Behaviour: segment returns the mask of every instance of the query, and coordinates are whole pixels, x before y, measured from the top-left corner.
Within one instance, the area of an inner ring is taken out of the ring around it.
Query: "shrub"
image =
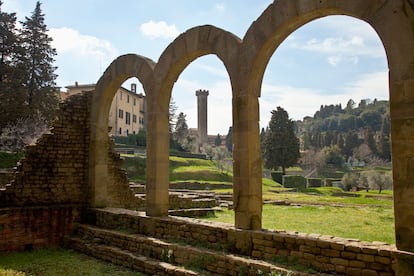
[[[272,171],[271,174],[271,178],[275,181],[281,184],[283,183],[283,173],[278,171]]]
[[[290,188],[305,189],[307,184],[307,180],[303,176],[295,175],[284,175],[283,178],[283,186],[286,188]]]
[[[325,186],[328,187],[332,187],[334,182],[340,182],[341,180],[342,179],[334,178],[325,178]]]
[[[16,152],[18,153],[12,152],[8,152],[0,151],[0,168],[11,168],[15,167],[18,161],[23,157],[23,153],[21,152]]]
[[[308,178],[307,180],[307,184],[308,188],[313,187],[322,187],[322,179],[320,178]]]
[[[182,157],[187,158],[195,158],[202,159],[206,160],[207,158],[206,154],[199,154],[186,152],[172,151],[171,153],[170,151],[170,156]]]

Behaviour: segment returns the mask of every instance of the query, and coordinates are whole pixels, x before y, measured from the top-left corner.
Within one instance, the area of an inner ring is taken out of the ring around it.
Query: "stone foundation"
[[[241,230],[227,224],[211,223],[194,219],[170,217],[159,218],[147,217],[142,213],[119,209],[108,209],[93,209],[89,211],[89,221],[100,227],[110,229],[130,229],[137,233],[160,239],[179,241],[194,245],[202,244],[214,249],[225,250],[226,252],[244,255],[255,259],[270,260],[281,258],[310,266],[321,272],[351,275],[394,275],[393,265],[399,254],[403,254],[407,259],[412,259],[410,254],[397,251],[395,246],[379,242],[368,243],[355,240],[322,235],[283,231],[251,230]]]
[[[75,222],[80,220],[80,208],[76,206],[57,206],[53,207],[14,208],[4,208],[0,209],[0,252],[21,251],[36,249],[44,247],[56,246],[60,246],[63,241],[64,236],[69,234],[72,230]]]

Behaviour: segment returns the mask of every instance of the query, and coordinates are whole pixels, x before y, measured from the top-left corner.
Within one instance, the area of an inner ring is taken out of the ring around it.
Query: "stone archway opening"
[[[122,161],[122,167],[126,173],[127,183],[125,186],[125,193],[130,192],[132,196],[126,196],[124,201],[129,198],[134,200],[130,203],[125,202],[125,206],[132,206],[136,209],[141,210],[145,210],[145,193],[146,171],[147,119],[147,99],[143,85],[137,77],[131,77],[123,82],[114,96],[109,114],[109,137],[114,143],[114,150],[120,157]],[[114,186],[118,185],[114,182]]]
[[[124,172],[120,170],[118,162],[122,162],[117,157],[114,150],[114,144],[109,138],[108,131],[110,110],[114,99],[119,106],[115,106],[112,115],[117,119],[119,124],[115,126],[115,133],[127,135],[122,128],[133,132],[133,128],[129,129],[134,123],[134,113],[133,108],[141,107],[145,107],[145,104],[139,105],[141,98],[127,89],[122,88],[122,84],[131,78],[135,77],[142,83],[142,87],[146,96],[144,100],[151,96],[151,90],[153,83],[153,74],[154,62],[148,59],[137,55],[130,54],[119,57],[113,61],[99,80],[95,88],[92,99],[92,103],[90,114],[90,127],[91,131],[90,138],[89,170],[90,198],[92,206],[125,206],[126,193],[128,193],[128,180]],[[139,114],[136,114],[136,124],[139,125]],[[131,87],[131,89],[136,91],[137,87]],[[134,97],[136,99],[134,107]]]
[[[191,61],[181,73],[174,84],[170,102],[170,126],[171,130],[170,139],[170,168],[169,177],[170,181],[169,214],[179,214],[177,208],[185,209],[185,214],[200,216],[213,214],[218,201],[216,199],[217,194],[215,190],[226,188],[231,195],[232,185],[232,168],[231,155],[226,146],[226,135],[232,124],[232,90],[230,80],[225,67],[218,57],[210,54],[201,56]],[[191,210],[199,209],[197,213],[191,214]],[[182,129],[184,120],[187,130]]]
[[[389,108],[389,88],[387,59],[383,45],[374,29],[364,21],[347,16],[336,16],[332,15],[309,22],[290,34],[274,52],[266,68],[263,80],[260,99],[261,129],[266,129],[270,119],[270,112],[279,106],[285,109],[296,124],[296,134],[300,140],[301,160],[286,174],[303,177],[302,201],[314,204],[323,201],[322,192],[332,195],[339,194],[343,190],[367,188],[370,192],[365,194],[355,193],[355,203],[362,202],[362,198],[374,196],[379,192],[370,191],[379,187],[374,182],[374,174],[387,179],[387,189],[392,189],[392,165],[390,161]],[[391,193],[386,198],[386,209],[385,215],[389,222],[385,228],[377,227],[372,231],[372,235],[384,236],[384,242],[395,243]],[[325,220],[319,221],[326,209],[333,208],[329,205],[324,209],[315,209],[307,213],[305,219],[315,216],[307,224],[314,224],[315,229],[325,224],[331,224],[332,234],[340,232],[351,225],[340,225],[329,220],[329,215]],[[349,179],[354,175],[367,180],[341,186],[339,181]],[[275,210],[271,212],[276,219],[279,213],[284,217],[285,207],[273,206],[264,208]],[[287,227],[288,230],[309,231],[306,227],[299,229],[288,228],[294,226],[286,220],[278,222],[278,227]],[[283,198],[283,193],[271,194],[264,189],[264,200]],[[335,152],[344,162],[327,159],[327,153]],[[264,218],[264,228],[275,228],[265,224],[274,221]],[[346,107],[350,100],[355,103],[351,111]],[[370,213],[377,218],[377,210],[374,206]],[[378,170],[380,164],[387,170]],[[353,143],[351,137],[357,137]],[[286,182],[286,188],[292,187]],[[354,119],[352,124],[346,123]],[[353,239],[358,237],[346,236]]]

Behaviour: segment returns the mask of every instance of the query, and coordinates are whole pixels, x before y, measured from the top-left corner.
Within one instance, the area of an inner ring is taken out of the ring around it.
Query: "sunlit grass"
[[[76,253],[70,250],[58,249],[42,249],[31,252],[0,254],[0,275],[11,276],[35,275],[50,276],[63,275],[67,276],[90,275],[88,276],[113,275],[122,276],[143,275],[140,273],[136,272],[120,267],[109,264],[81,254]]]
[[[376,241],[386,242],[391,244],[395,243],[394,230],[394,223],[393,208],[388,208],[366,207],[367,208],[351,207],[313,206],[299,206],[295,207],[289,206],[277,206],[266,204],[263,207],[263,216],[262,221],[264,229],[284,230],[295,231],[306,233],[314,233],[346,238],[358,239],[369,242]],[[221,212],[216,212],[216,217],[209,220],[234,224],[234,212],[231,210],[225,210]]]

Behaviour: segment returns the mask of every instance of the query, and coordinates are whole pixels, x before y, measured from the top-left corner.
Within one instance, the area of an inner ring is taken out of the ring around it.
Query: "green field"
[[[378,241],[395,244],[394,227],[394,216],[392,208],[381,208],[367,207],[363,208],[357,207],[306,206],[277,206],[266,204],[263,207],[263,228],[266,229],[295,231],[306,233],[314,233],[346,238],[358,239],[369,242]],[[207,220],[234,224],[234,212],[223,208],[223,212],[216,212],[216,217]]]
[[[27,276],[31,275],[52,276],[60,275],[71,276],[76,276],[80,275],[89,276],[109,276],[113,275],[122,276],[138,276],[143,274],[110,264],[69,250],[59,249],[42,249],[31,252],[16,253],[0,254],[0,275],[5,276]]]
[[[341,237],[359,239],[365,241],[380,241],[390,243],[395,243],[394,230],[394,221],[392,191],[384,191],[380,194],[376,191],[344,192],[341,188],[331,187],[311,188],[298,190],[284,188],[278,183],[270,179],[263,178],[263,198],[264,202],[275,201],[281,201],[301,206],[277,206],[269,204],[263,204],[263,228],[268,229],[288,230],[309,233],[316,233]],[[213,161],[192,158],[170,157],[170,182],[191,181],[215,183],[232,183],[232,172],[223,173],[218,170]],[[225,209],[221,212],[216,212],[216,217],[207,219],[214,221],[234,223],[234,216],[233,211]],[[132,166],[137,159],[143,164],[143,157],[131,156],[127,157],[126,163]],[[232,193],[232,189],[213,189],[217,193]],[[299,167],[294,169],[299,172]],[[137,177],[143,179],[136,175],[131,178]]]

